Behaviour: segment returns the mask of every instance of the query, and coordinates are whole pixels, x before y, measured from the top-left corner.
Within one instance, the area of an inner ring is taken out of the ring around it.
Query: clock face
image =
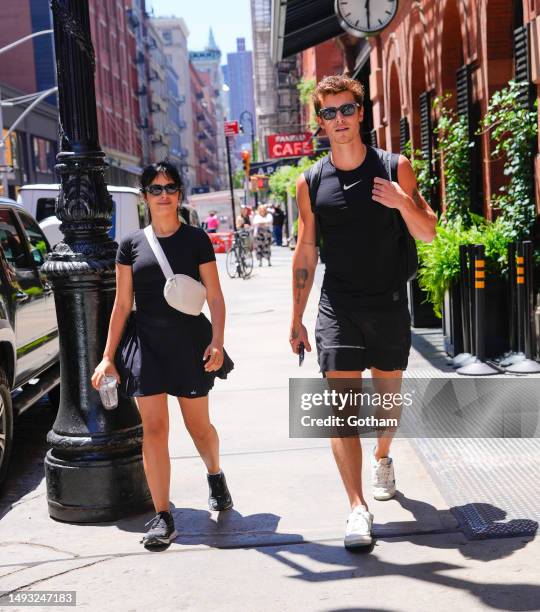
[[[358,36],[364,33],[374,33],[380,31],[388,25],[397,12],[398,0],[335,0],[335,11],[342,28],[352,34]]]

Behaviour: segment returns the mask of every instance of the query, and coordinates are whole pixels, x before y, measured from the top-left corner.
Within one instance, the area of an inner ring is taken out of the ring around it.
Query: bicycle
[[[226,256],[226,267],[228,275],[232,278],[238,277],[245,279],[249,278],[252,272],[254,263],[253,256],[250,247],[250,232],[245,230],[235,231],[233,237],[233,242]]]

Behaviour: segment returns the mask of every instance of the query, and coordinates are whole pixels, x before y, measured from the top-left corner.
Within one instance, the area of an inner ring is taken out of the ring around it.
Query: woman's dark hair
[[[164,174],[171,178],[173,182],[179,186],[182,192],[184,187],[182,179],[176,166],[167,160],[162,160],[162,161],[152,164],[146,166],[143,170],[140,178],[141,188],[144,191],[152,182],[158,174]]]

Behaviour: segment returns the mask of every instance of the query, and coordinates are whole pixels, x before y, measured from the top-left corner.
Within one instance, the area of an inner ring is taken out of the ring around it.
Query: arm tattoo
[[[295,272],[296,286],[299,290],[305,288],[305,284],[308,277],[308,273],[307,269],[296,269]]]
[[[301,291],[303,289],[305,289],[306,281],[308,277],[308,273],[307,269],[300,268],[300,269],[295,270],[295,285],[297,290],[296,293],[296,303],[300,305]]]
[[[419,193],[417,188],[414,188],[412,196],[412,198],[414,202],[418,208],[422,209],[424,208],[421,196]]]

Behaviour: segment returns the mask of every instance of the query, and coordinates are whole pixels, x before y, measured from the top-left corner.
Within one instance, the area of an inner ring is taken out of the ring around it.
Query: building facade
[[[431,158],[434,144],[433,126],[438,117],[431,107],[434,97],[449,93],[453,107],[458,114],[466,117],[469,128],[469,138],[474,144],[470,151],[470,185],[472,210],[489,218],[493,216],[492,200],[505,180],[502,170],[502,161],[494,161],[491,155],[493,148],[489,133],[476,135],[481,119],[486,113],[491,95],[511,80],[528,81],[533,89],[531,99],[536,98],[540,75],[540,1],[506,0],[459,1],[453,0],[415,2],[407,0],[400,3],[398,13],[387,29],[371,41],[371,95],[375,136],[379,146],[399,151],[410,137],[413,149],[422,149],[427,158]],[[444,204],[444,177],[441,177],[440,199]],[[537,156],[536,169],[540,165]],[[537,179],[537,203],[539,192]]]
[[[147,40],[147,19],[145,0],[131,0],[131,8],[127,8],[127,20],[130,32],[130,51],[132,79],[136,86],[132,93],[136,97],[134,102],[138,119],[136,126],[138,130],[140,149],[140,162],[142,166],[149,164],[151,159],[151,145],[150,141],[151,127],[150,101],[148,73],[149,59]]]
[[[6,163],[14,169],[8,175],[8,194],[2,194],[16,197],[17,188],[28,182],[55,182],[57,178],[54,170],[55,158],[58,151],[58,121],[55,95],[51,95],[26,115],[11,134],[7,137],[7,132],[31,102],[9,102],[22,96],[48,90],[55,86],[54,56],[52,35],[47,34],[28,41],[0,55],[0,99],[5,103],[2,107],[2,137],[6,136]],[[34,32],[50,29],[52,23],[48,4],[30,0],[5,0],[2,4],[2,19],[0,23],[0,49]],[[0,180],[0,194],[3,187]]]
[[[196,161],[194,143],[191,83],[189,63],[188,41],[189,31],[183,18],[156,17],[152,19],[153,26],[159,32],[166,57],[178,76],[177,84],[179,107],[179,119],[181,128],[180,135],[180,168],[186,184],[186,190],[189,194],[192,185],[196,185]]]
[[[137,73],[133,65],[136,58],[132,57],[133,43],[133,34],[124,2],[120,0],[92,0],[89,5],[91,31],[96,61],[95,88],[100,142],[110,166],[108,179],[110,183],[137,184],[142,155],[139,122],[139,109]]]
[[[255,100],[260,159],[266,159],[267,154],[266,137],[271,134],[297,132],[301,127],[301,111],[297,87],[299,80],[299,71],[296,54],[274,63],[271,56],[271,29],[272,23],[271,0],[251,0],[251,12],[253,43],[253,62],[255,78]]]
[[[228,176],[226,146],[223,125],[225,118],[223,99],[223,74],[221,68],[221,52],[217,46],[211,29],[210,29],[208,46],[202,51],[190,51],[190,60],[197,71],[209,74],[209,82],[212,89],[212,93],[215,103],[216,121],[218,128],[215,136],[215,140],[217,148],[218,164],[217,178],[219,182],[219,189],[226,189],[228,186]]]
[[[214,86],[208,72],[199,71],[190,62],[190,69],[193,113],[193,131],[195,135],[196,181],[192,188],[192,193],[200,193],[218,190],[222,188],[218,173],[219,167],[219,161],[216,135],[218,130],[216,102]]]
[[[230,111],[227,118],[239,121],[242,125],[244,133],[236,137],[235,146],[237,154],[242,149],[252,149],[252,139],[256,133],[256,126],[252,51],[245,51],[245,38],[237,38],[237,52],[227,54],[227,78],[226,82],[229,88],[229,103]]]

